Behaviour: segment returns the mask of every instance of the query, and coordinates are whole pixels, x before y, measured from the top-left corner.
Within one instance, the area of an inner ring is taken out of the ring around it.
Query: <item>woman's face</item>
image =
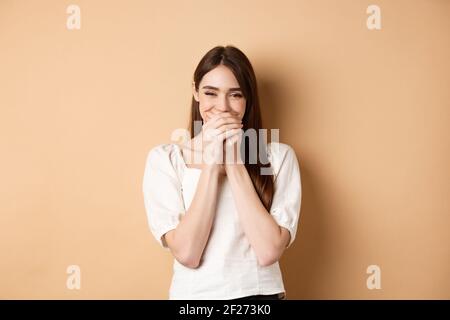
[[[199,85],[199,89],[198,93],[193,82],[193,94],[196,101],[199,102],[199,111],[204,122],[206,122],[214,115],[220,112],[229,112],[234,114],[241,119],[243,118],[246,106],[246,100],[240,88],[237,80],[231,70],[227,67],[223,65],[219,65],[204,75]]]

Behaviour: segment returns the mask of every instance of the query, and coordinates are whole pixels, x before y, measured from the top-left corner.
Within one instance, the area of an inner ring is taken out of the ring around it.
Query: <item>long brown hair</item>
[[[262,122],[256,77],[252,66],[249,60],[244,53],[234,46],[217,46],[206,53],[199,63],[194,73],[195,90],[199,91],[199,85],[204,75],[213,69],[220,65],[224,65],[232,71],[240,86],[243,94],[246,99],[246,109],[242,120],[244,133],[248,129],[255,129],[257,141],[257,154],[265,157],[267,148],[264,139],[260,141],[259,130],[262,129]],[[263,165],[259,156],[256,157],[256,163],[250,163],[246,160],[252,157],[246,156],[243,160],[256,191],[265,208],[269,211],[270,209],[274,192],[274,186],[273,175],[261,175],[261,168],[271,167],[266,157]],[[191,139],[197,134],[194,131],[194,121],[202,121],[201,115],[199,109],[199,103],[192,97],[190,125]],[[249,145],[243,139],[242,145],[245,149],[245,154],[249,156]]]

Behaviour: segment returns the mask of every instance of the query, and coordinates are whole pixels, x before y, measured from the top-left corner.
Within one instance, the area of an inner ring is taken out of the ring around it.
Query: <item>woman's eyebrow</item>
[[[219,88],[212,86],[203,86],[202,89],[209,89],[219,91]],[[227,91],[242,91],[240,87],[235,87],[237,88],[231,88]]]

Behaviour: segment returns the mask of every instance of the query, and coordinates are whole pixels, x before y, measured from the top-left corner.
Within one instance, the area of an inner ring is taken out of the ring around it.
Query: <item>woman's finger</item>
[[[218,128],[224,125],[236,123],[236,124],[240,124],[241,122],[241,120],[240,119],[233,116],[231,116],[227,115],[229,116],[224,116],[208,122],[208,125],[212,128]]]
[[[238,129],[243,128],[243,124],[239,123],[233,123],[231,124],[227,124],[222,126],[218,128],[217,128],[221,133],[227,131],[227,130]]]
[[[229,138],[233,136],[234,135],[241,133],[242,129],[241,128],[238,128],[234,129],[228,130],[218,135],[217,138],[218,140],[223,142],[224,140]]]

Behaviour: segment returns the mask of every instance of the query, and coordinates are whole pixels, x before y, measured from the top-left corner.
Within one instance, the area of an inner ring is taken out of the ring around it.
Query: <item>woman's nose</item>
[[[231,109],[229,105],[228,101],[226,97],[225,97],[220,100],[220,101],[216,106],[217,109],[222,112],[230,111]]]

